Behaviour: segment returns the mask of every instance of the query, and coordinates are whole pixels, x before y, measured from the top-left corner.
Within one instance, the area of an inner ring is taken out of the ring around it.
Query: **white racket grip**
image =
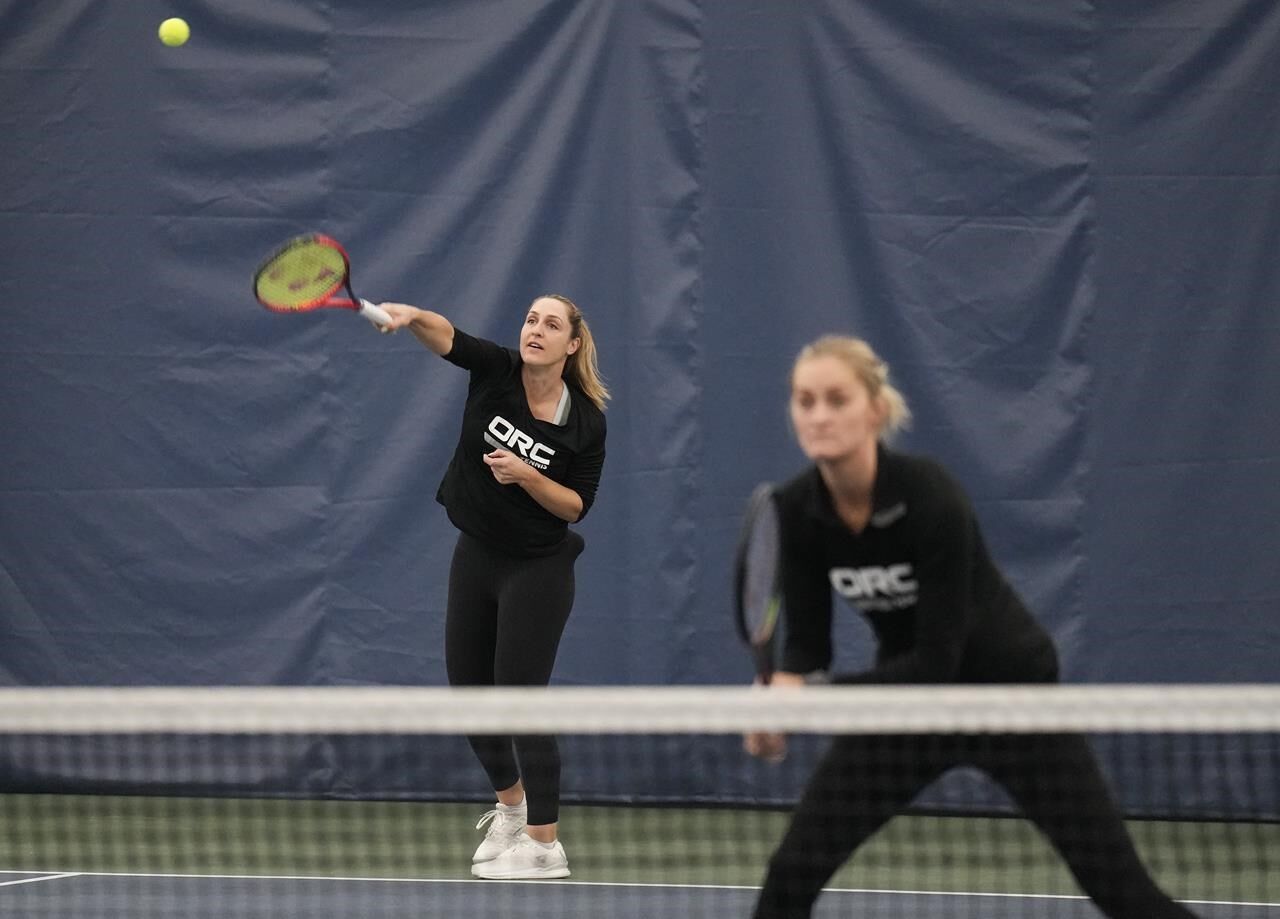
[[[358,314],[379,327],[384,327],[390,324],[392,320],[390,315],[384,310],[367,300],[360,299],[361,306]]]

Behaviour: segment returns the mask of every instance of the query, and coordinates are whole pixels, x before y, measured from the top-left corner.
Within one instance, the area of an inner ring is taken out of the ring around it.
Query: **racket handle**
[[[374,324],[380,326],[385,326],[391,323],[391,316],[384,310],[369,301],[361,299],[360,304],[359,315],[365,318]]]

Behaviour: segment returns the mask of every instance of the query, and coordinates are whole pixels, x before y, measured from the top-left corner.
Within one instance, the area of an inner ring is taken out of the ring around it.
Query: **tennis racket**
[[[322,308],[341,308],[353,310],[378,326],[387,326],[392,318],[383,310],[368,301],[356,298],[350,283],[350,265],[347,253],[337,241],[323,234],[309,234],[291,239],[265,260],[254,275],[254,293],[259,302],[269,310],[285,313],[307,312]],[[336,296],[344,287],[347,297]]]
[[[758,677],[766,684],[771,681],[776,665],[775,633],[782,607],[781,585],[779,573],[780,545],[780,531],[777,508],[772,483],[762,483],[755,488],[748,502],[744,525],[738,544],[735,568],[735,606],[740,637],[749,645]]]

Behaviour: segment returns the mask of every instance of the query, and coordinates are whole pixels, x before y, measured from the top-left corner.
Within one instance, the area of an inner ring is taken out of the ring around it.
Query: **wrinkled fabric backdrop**
[[[568,293],[587,311],[611,390],[609,456],[596,507],[583,523],[578,600],[561,649],[556,683],[741,683],[750,675],[730,629],[729,565],[744,500],[754,482],[791,476],[804,463],[788,432],[785,378],[798,347],[826,331],[864,335],[886,358],[917,419],[900,446],[941,458],[970,490],[996,557],[1058,642],[1070,682],[1273,681],[1280,677],[1280,576],[1274,532],[1280,513],[1280,265],[1279,7],[1269,0],[1014,3],[1010,0],[770,0],[749,4],[669,0],[185,1],[193,39],[179,50],[156,41],[159,7],[120,0],[0,0],[0,311],[0,684],[443,684],[442,623],[453,531],[433,496],[456,439],[467,377],[403,336],[384,338],[345,312],[285,318],[256,308],[249,279],[262,255],[294,233],[325,230],[350,249],[357,294],[436,308],[470,332],[514,344],[525,306],[540,292]],[[309,753],[323,763],[243,778],[251,788],[478,790],[479,771],[459,752],[457,774],[394,780],[373,767],[344,768],[340,742]],[[661,793],[752,793],[697,771],[622,780]],[[146,785],[146,774],[56,774],[9,762],[25,779]],[[848,667],[870,647],[854,613],[840,613]]]

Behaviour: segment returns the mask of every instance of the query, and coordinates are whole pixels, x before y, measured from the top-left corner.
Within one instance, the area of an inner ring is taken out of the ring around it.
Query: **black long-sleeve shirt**
[[[782,670],[800,673],[828,669],[832,662],[832,593],[839,594],[867,617],[877,638],[876,663],[868,670],[837,675],[837,683],[982,683],[1049,682],[1057,680],[1057,656],[1051,641],[995,566],[986,547],[969,500],[949,475],[935,462],[879,446],[870,520],[859,534],[838,518],[829,493],[815,466],[779,488],[777,494],[782,546],[782,582],[785,622]]]
[[[508,554],[527,557],[552,554],[567,536],[567,523],[541,506],[521,486],[499,484],[482,456],[498,448],[512,452],[546,476],[576,492],[582,500],[582,519],[594,501],[605,457],[606,426],[604,413],[577,387],[566,380],[569,401],[567,415],[560,424],[535,418],[530,409],[521,376],[522,361],[518,352],[455,329],[452,349],[444,358],[471,373],[458,445],[436,495],[452,522],[458,529]]]

